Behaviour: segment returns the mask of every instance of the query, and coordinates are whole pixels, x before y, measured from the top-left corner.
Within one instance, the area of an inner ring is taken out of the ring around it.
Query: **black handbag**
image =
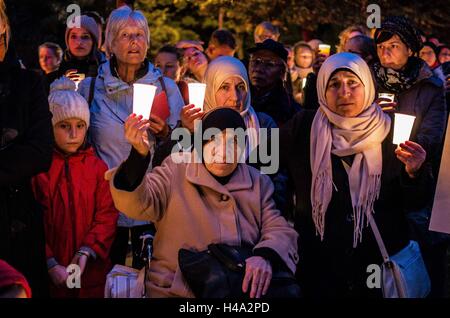
[[[245,260],[252,255],[252,247],[248,245],[238,246],[232,246],[225,244],[209,244],[207,250],[198,252],[180,248],[178,256],[179,265],[184,278],[194,294],[198,298],[249,298],[249,291],[244,294],[242,290],[242,284],[245,273]],[[279,270],[272,273],[272,279],[267,293],[262,298],[296,298],[300,297],[300,288],[293,274],[288,270]]]

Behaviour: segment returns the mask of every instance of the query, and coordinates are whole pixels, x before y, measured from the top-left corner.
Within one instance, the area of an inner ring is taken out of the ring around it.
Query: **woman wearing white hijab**
[[[382,258],[368,222],[369,214],[374,217],[389,254],[393,255],[409,245],[408,227],[405,212],[423,206],[431,194],[428,185],[431,180],[428,164],[424,164],[427,152],[418,144],[408,140],[397,148],[392,142],[393,125],[389,116],[383,112],[377,104],[373,103],[375,95],[374,83],[368,66],[359,56],[349,53],[341,53],[332,56],[325,61],[318,74],[317,89],[320,108],[316,111],[304,111],[295,116],[280,132],[281,163],[286,165],[295,184],[296,202],[295,225],[299,235],[300,259],[298,273],[306,297],[381,297],[381,289],[370,289],[366,283],[369,276],[367,270],[368,264],[382,264]]]
[[[244,66],[238,59],[227,56],[221,56],[210,63],[205,74],[204,81],[206,84],[204,107],[204,111],[207,112],[219,107],[227,107],[232,108],[239,112],[244,120],[247,131],[246,158],[254,159],[251,154],[261,142],[265,142],[259,128],[267,129],[267,140],[270,140],[271,129],[276,128],[276,124],[272,118],[265,113],[255,112],[251,104],[250,88],[247,72]],[[287,177],[285,171],[278,171],[277,173],[269,175],[275,186],[274,199],[279,210],[286,216],[286,189]],[[190,104],[183,107],[180,116],[182,127],[186,128],[192,133],[194,129],[194,119],[201,119],[204,114],[199,108],[194,108],[194,105]],[[152,162],[154,167],[160,165],[173,149],[178,141],[171,140],[159,147]],[[250,159],[249,164],[256,168],[260,168],[260,162],[253,162]]]
[[[258,145],[260,141],[260,128],[273,128],[277,126],[271,117],[263,113],[256,113],[251,104],[251,99],[247,72],[244,65],[237,58],[226,56],[221,56],[210,63],[205,74],[204,82],[207,84],[205,95],[204,110],[208,111],[215,108],[224,106],[233,108],[239,112],[243,118],[247,127],[248,141],[247,154],[250,154]]]

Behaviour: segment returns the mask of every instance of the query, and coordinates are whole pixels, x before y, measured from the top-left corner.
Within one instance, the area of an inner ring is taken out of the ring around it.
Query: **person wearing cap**
[[[90,121],[89,138],[99,157],[112,169],[126,159],[131,147],[126,141],[122,133],[125,120],[133,112],[133,84],[143,84],[156,86],[155,96],[152,107],[165,111],[167,118],[161,118],[155,114],[149,115],[152,120],[148,136],[150,146],[152,153],[160,142],[169,135],[169,131],[176,126],[179,118],[180,111],[184,104],[182,97],[175,81],[164,76],[146,57],[150,42],[150,33],[147,20],[142,12],[123,6],[112,11],[108,19],[105,34],[105,47],[108,61],[100,66],[99,73],[95,79],[87,79],[80,83],[79,92],[90,104]],[[139,237],[146,231],[154,231],[153,226],[144,221],[127,218],[124,214],[120,214],[116,238],[111,249],[111,259],[114,264],[125,265],[128,249],[129,238],[131,234],[133,257],[133,267],[141,269],[144,265],[140,257],[142,243]]]
[[[22,69],[15,53],[11,38],[11,32],[6,13],[4,0],[0,0],[0,156],[0,259],[4,260],[23,274],[28,281],[33,292],[33,297],[40,298],[48,297],[48,290],[46,272],[44,235],[42,209],[36,201],[33,195],[30,181],[33,176],[49,169],[52,158],[52,146],[53,136],[50,112],[43,82],[41,76],[33,71]]]
[[[287,57],[288,53],[282,44],[271,39],[268,39],[261,43],[257,43],[255,47],[248,50],[250,57],[248,71],[251,84],[251,92],[253,99],[253,107],[258,112],[263,112],[273,118],[279,127],[289,120],[301,108],[294,100],[292,94],[292,87],[287,75],[288,70],[287,65]]]
[[[245,164],[241,157],[245,148],[244,140],[238,137],[237,130],[245,130],[245,121],[236,110],[226,107],[212,109],[203,116],[201,130],[202,142],[190,152],[178,153],[167,157],[161,166],[146,174],[146,167],[151,159],[142,134],[149,122],[133,114],[125,122],[125,135],[132,148],[128,159],[118,167],[108,172],[106,177],[110,182],[111,193],[116,207],[131,217],[153,221],[157,228],[154,244],[153,256],[146,284],[149,297],[195,297],[182,275],[178,261],[178,254],[180,247],[200,251],[205,250],[210,243],[223,243],[239,246],[246,243],[253,246],[253,257],[246,259],[245,276],[241,291],[253,298],[258,298],[265,294],[270,284],[272,269],[283,268],[294,273],[297,256],[297,234],[276,208],[272,199],[273,187],[269,177],[261,174],[255,169]]]
[[[104,56],[98,51],[99,33],[99,29],[95,20],[87,15],[81,15],[79,19],[80,23],[79,28],[75,25],[66,28],[65,39],[67,49],[65,51],[59,70],[59,76],[64,75],[75,81],[81,81],[85,78],[90,77],[95,77],[98,72],[99,65],[105,62]]]
[[[50,295],[55,298],[84,298],[89,297],[102,298],[107,274],[112,267],[109,258],[109,251],[115,236],[118,214],[113,204],[108,184],[103,178],[108,166],[95,155],[93,148],[87,142],[86,135],[90,121],[89,108],[85,99],[75,91],[75,83],[64,76],[52,83],[49,98],[50,109],[53,115],[52,120],[55,142],[52,164],[48,172],[41,173],[32,179],[33,189],[37,200],[44,208],[45,243],[48,273],[51,282]],[[79,266],[81,288],[69,288],[67,282],[70,272],[67,268],[71,263]]]
[[[438,165],[442,150],[442,143],[446,121],[446,105],[443,82],[435,76],[429,66],[417,56],[423,46],[420,34],[406,17],[390,16],[383,21],[380,28],[376,30],[374,36],[379,62],[374,63],[372,67],[376,82],[378,93],[395,93],[395,102],[388,104],[382,104],[397,112],[415,116],[415,122],[411,133],[410,140],[416,142],[422,146],[427,153],[427,161],[431,162],[435,176],[438,169]],[[443,297],[445,284],[442,278],[446,270],[446,257],[447,243],[432,239],[433,234],[428,229],[428,221],[431,213],[432,197],[428,207],[418,210],[409,211],[408,215],[411,225],[424,253],[424,259],[429,271],[432,283],[432,297]]]

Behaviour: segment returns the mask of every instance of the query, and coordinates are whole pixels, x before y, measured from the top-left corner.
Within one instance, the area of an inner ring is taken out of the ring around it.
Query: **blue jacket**
[[[112,73],[110,65],[111,61],[108,61],[101,65],[96,79],[93,98],[90,107],[90,116],[89,138],[97,153],[110,169],[119,166],[128,156],[132,147],[125,139],[123,125],[127,117],[132,113],[133,101],[133,86],[123,81]],[[175,126],[179,118],[179,114],[184,104],[182,97],[175,82],[168,78],[164,78],[169,105],[170,115],[167,121],[168,125],[172,128]],[[162,89],[159,79],[163,74],[149,62],[147,73],[136,81],[136,83],[151,84],[157,86],[156,95],[160,93]],[[127,218],[121,212],[118,222],[118,226],[129,227],[146,224],[146,222],[138,221]],[[89,101],[89,91],[91,78],[88,78],[80,84],[79,93]],[[154,151],[155,141],[154,136],[150,136],[152,151]]]

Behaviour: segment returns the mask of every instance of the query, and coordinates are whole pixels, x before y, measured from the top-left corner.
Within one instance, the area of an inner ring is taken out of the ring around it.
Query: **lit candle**
[[[379,93],[378,96],[378,98],[388,99],[390,101],[381,101],[380,100],[379,105],[381,105],[389,103],[393,103],[395,99],[395,94],[389,93]]]
[[[394,125],[393,144],[397,144],[398,145],[408,140],[410,136],[414,121],[416,117],[414,116],[397,113],[395,113]]]
[[[327,44],[319,44],[318,49],[319,47],[319,54],[320,54],[324,55],[328,57],[330,54],[331,46]]]
[[[189,83],[188,86],[189,98],[189,102],[190,104],[194,104],[196,108],[200,108],[203,112],[203,106],[206,87],[206,84],[202,83]]]
[[[150,115],[154,97],[157,87],[149,84],[145,84],[135,83],[133,86],[133,111],[137,116],[142,115],[144,119],[148,119]]]

